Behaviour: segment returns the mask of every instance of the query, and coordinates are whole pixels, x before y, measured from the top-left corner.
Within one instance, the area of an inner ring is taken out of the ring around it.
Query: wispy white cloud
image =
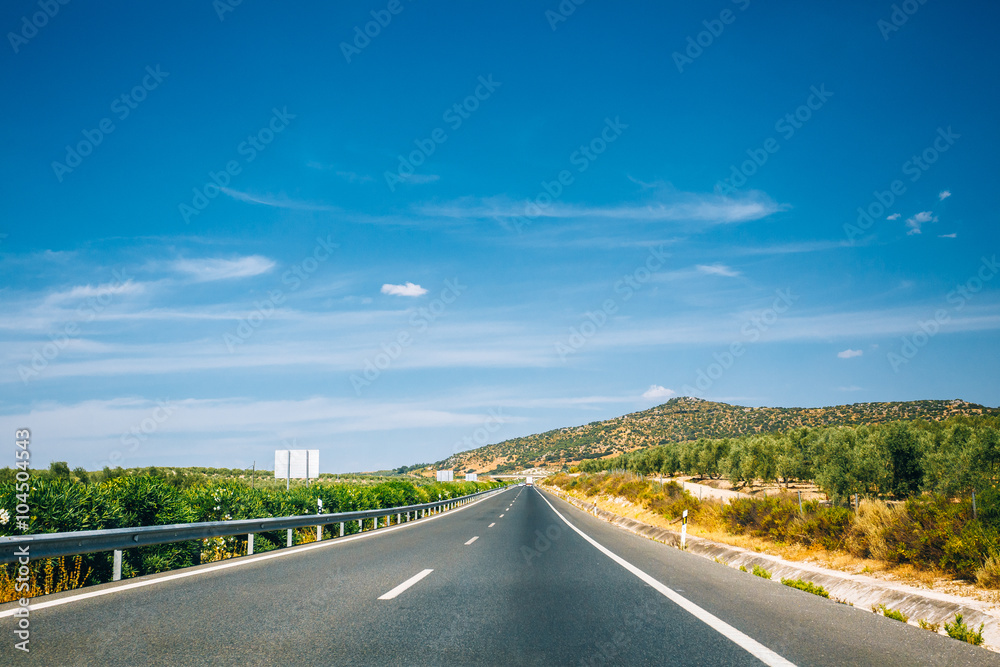
[[[648,399],[656,399],[669,398],[676,395],[676,391],[659,385],[653,384],[642,395],[643,398]]]
[[[702,274],[729,277],[737,277],[742,274],[738,271],[733,269],[725,265],[716,263],[718,264],[706,265],[696,265],[696,269]]]
[[[381,293],[389,295],[413,297],[421,296],[427,293],[427,289],[411,282],[407,282],[403,285],[387,284],[383,284],[381,288]]]
[[[939,193],[939,200],[943,201],[945,199],[953,195],[952,194],[949,190],[943,190],[943,191]]]
[[[338,212],[342,211],[338,207],[310,202],[292,199],[282,195],[276,196],[268,194],[264,195],[259,195],[237,191],[223,186],[219,191],[238,201],[271,207],[295,210]]]
[[[838,353],[837,357],[842,359],[846,359],[863,356],[863,351],[859,349],[852,349],[848,348]]]
[[[516,201],[504,196],[486,197],[467,197],[441,204],[427,204],[416,208],[422,215],[450,218],[483,219],[508,218],[520,216],[532,218],[579,219],[612,219],[641,222],[671,222],[690,221],[714,224],[744,222],[760,219],[787,208],[776,203],[762,193],[754,192],[738,198],[692,193],[676,193],[662,201],[640,204],[619,204],[599,206],[572,204],[558,202],[547,205],[539,205],[530,201]]]
[[[888,216],[887,215],[887,220],[893,221],[898,220],[901,216],[902,215],[898,213],[894,213]]]
[[[250,277],[268,272],[275,266],[275,262],[265,257],[257,255],[253,255],[234,259],[209,258],[195,259],[181,259],[173,261],[170,266],[173,270],[187,275],[196,282],[205,282]]]
[[[957,238],[957,233],[952,233],[948,234],[945,234],[939,235],[939,238]]]
[[[933,222],[937,222],[938,218],[930,211],[922,211],[913,216],[913,217],[906,220],[906,224],[909,229],[906,235],[922,234],[921,227],[924,223]]]
[[[108,296],[135,295],[145,291],[146,284],[129,279],[123,282],[117,281],[102,284],[75,286],[68,290],[49,294],[45,299],[45,304],[54,305],[69,302],[78,302],[93,298],[98,299]]]

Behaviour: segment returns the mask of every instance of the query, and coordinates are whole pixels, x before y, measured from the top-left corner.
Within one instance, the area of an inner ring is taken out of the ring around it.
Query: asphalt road
[[[761,665],[1000,665],[996,654],[746,574],[620,530],[532,487],[517,487],[460,510],[354,539],[336,540],[214,564],[175,573],[86,589],[86,593],[113,591],[79,600],[80,591],[35,600],[66,602],[31,612],[31,654],[14,650],[13,617],[0,618],[0,665],[171,665],[666,665]],[[128,588],[151,579],[155,584]]]

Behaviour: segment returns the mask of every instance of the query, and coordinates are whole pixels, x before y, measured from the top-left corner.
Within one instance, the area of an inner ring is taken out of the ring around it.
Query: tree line
[[[766,483],[814,482],[837,503],[855,494],[882,499],[903,499],[927,492],[950,497],[997,486],[1000,481],[1000,418],[993,416],[962,416],[940,421],[898,421],[884,424],[793,429],[785,432],[662,444],[609,458],[582,461],[578,469],[584,472],[623,469],[642,474],[684,474],[715,478],[726,476],[735,486],[751,486],[758,481]]]

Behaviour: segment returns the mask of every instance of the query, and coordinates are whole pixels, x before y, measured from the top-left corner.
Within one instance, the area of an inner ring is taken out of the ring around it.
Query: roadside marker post
[[[681,548],[683,551],[686,547],[686,538],[687,524],[688,510],[684,509],[682,515],[681,543]]]
[[[117,581],[121,580],[122,564],[122,558],[123,552],[120,550],[114,550],[113,555],[113,581]]]
[[[248,534],[247,545],[247,555],[253,555],[254,551],[254,534],[250,533],[252,534]]]

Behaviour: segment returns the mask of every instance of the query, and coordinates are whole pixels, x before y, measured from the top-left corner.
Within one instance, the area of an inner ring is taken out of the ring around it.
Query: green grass
[[[905,623],[909,621],[909,617],[898,610],[894,610],[881,603],[872,607],[873,612],[877,613],[881,612],[883,616]]]
[[[823,587],[819,585],[799,579],[792,579],[782,578],[781,583],[787,586],[794,588],[826,598],[830,598],[828,591]]]
[[[755,576],[761,577],[767,579],[771,579],[771,574],[767,569],[763,568],[758,565],[754,565],[752,572]]]
[[[982,632],[985,624],[981,624],[978,631],[974,631],[965,624],[962,614],[956,614],[954,623],[945,622],[944,626],[947,634],[951,637],[977,646],[983,644],[983,636]]]

